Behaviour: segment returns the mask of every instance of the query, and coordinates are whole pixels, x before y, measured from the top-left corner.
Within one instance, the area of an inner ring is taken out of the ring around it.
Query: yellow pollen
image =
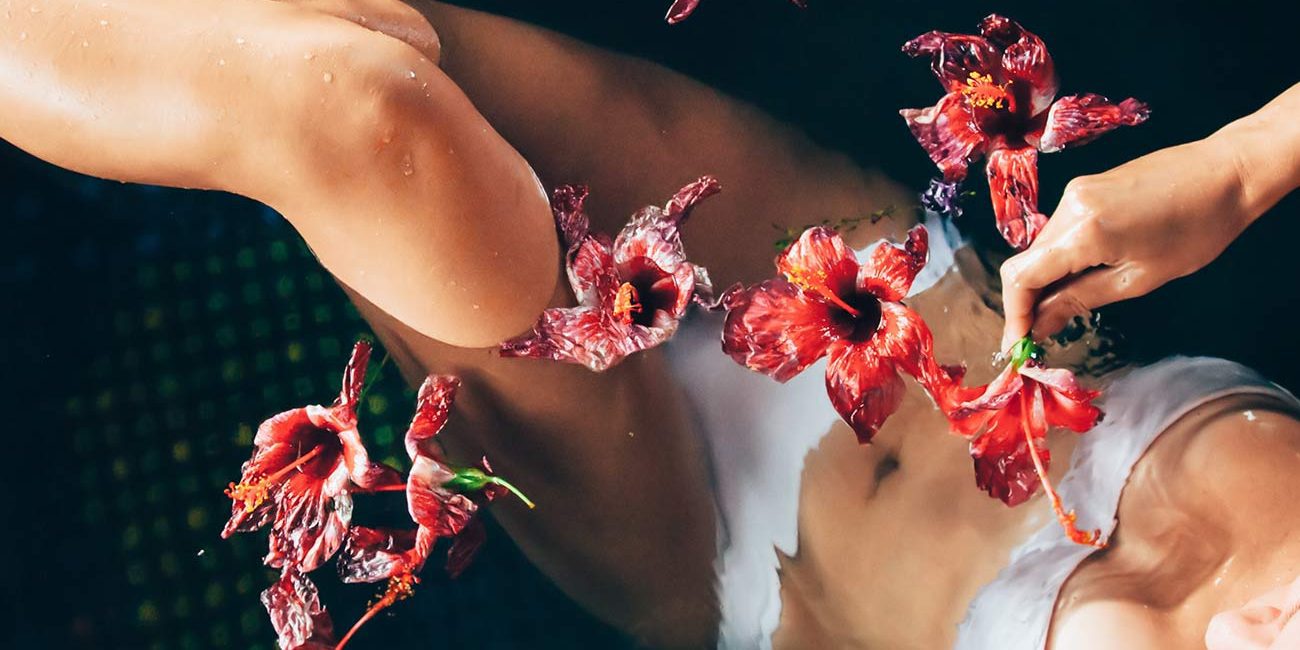
[[[226,496],[237,502],[243,502],[246,513],[251,513],[268,498],[271,485],[264,477],[256,477],[246,482],[230,483],[224,492]]]
[[[643,312],[643,307],[640,303],[638,293],[634,286],[630,283],[625,282],[619,286],[615,300],[613,311],[614,317],[622,319],[626,322],[631,322],[632,318],[632,314]]]
[[[987,108],[1004,109],[1011,100],[1006,84],[994,84],[991,75],[971,71],[966,82],[967,86],[962,89],[962,93],[974,107]]]
[[[840,298],[827,284],[827,274],[823,271],[809,271],[793,264],[786,272],[787,280],[805,292],[815,294],[822,297],[856,317],[860,316],[860,312]]]

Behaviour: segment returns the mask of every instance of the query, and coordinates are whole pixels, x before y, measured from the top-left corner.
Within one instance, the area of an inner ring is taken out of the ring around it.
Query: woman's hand
[[[1195,272],[1213,260],[1260,215],[1300,183],[1300,118],[1300,88],[1298,84],[1255,114],[1231,124],[1206,139],[1158,151],[1101,174],[1077,178],[1068,185],[1055,213],[1032,246],[1004,263],[1001,270],[1006,321],[1003,349],[1032,329],[1037,337],[1053,334],[1075,316],[1114,302],[1143,295],[1171,280]]]

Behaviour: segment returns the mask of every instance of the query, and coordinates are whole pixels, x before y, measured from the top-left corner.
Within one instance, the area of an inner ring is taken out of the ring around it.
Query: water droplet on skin
[[[39,6],[35,5],[30,5],[29,9],[30,13],[36,14],[41,12],[41,8]]]
[[[226,62],[224,58],[220,58],[217,62],[219,66],[225,66]]]
[[[473,304],[472,307],[475,310],[480,310],[481,308],[482,307],[478,304]]]
[[[101,27],[106,27],[110,26],[110,22],[105,19],[101,19],[99,23]]]
[[[414,171],[413,163],[409,153],[403,155],[400,165],[401,169],[404,176],[409,176],[413,175]]]
[[[314,59],[315,58],[315,54],[311,52],[307,52],[305,53],[304,54],[304,60],[308,60],[309,61]]]
[[[326,83],[332,83],[334,76],[331,72],[325,72],[322,77],[323,81]]]
[[[246,43],[246,40],[242,37],[236,37],[234,41],[236,45],[242,45]]]
[[[27,33],[25,32],[21,32],[19,36],[19,41],[25,41],[27,38]]]
[[[89,44],[88,40],[84,40],[81,42],[81,46],[84,48],[85,48],[89,46]]]
[[[1246,420],[1252,422],[1257,421],[1257,417],[1253,410],[1246,410],[1243,414]]]
[[[416,79],[417,75],[415,71],[413,70],[408,70],[407,76],[411,79]]]

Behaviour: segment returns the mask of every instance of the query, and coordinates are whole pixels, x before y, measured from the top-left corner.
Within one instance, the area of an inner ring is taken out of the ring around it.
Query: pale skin
[[[1234,122],[1203,139],[1151,153],[1103,173],[1077,178],[1068,185],[1056,210],[1034,243],[1025,251],[1007,260],[1002,267],[1003,293],[1006,318],[1003,341],[1004,349],[1032,330],[1040,338],[1056,333],[1071,319],[1111,303],[1144,295],[1172,280],[1196,272],[1219,256],[1246,228],[1300,184],[1300,87],[1297,83],[1258,111]]]
[[[446,441],[454,459],[472,459],[482,453],[540,504],[534,512],[506,502],[493,511],[527,555],[565,591],[600,617],[659,647],[704,647],[712,644],[718,616],[713,591],[715,524],[703,452],[660,350],[644,353],[601,375],[570,365],[498,358],[488,348],[526,329],[544,306],[570,300],[559,282],[559,252],[541,184],[578,181],[591,185],[594,227],[611,232],[639,206],[661,202],[679,186],[705,172],[721,178],[725,192],[702,205],[686,230],[687,251],[723,285],[771,276],[773,223],[788,226],[911,204],[905,192],[751,109],[674,73],[515,22],[434,3],[407,6],[393,2],[225,0],[198,13],[184,0],[121,1],[75,10],[73,0],[46,0],[33,13],[26,2],[0,3],[0,137],[55,164],[105,178],[236,192],[267,203],[286,216],[348,292],[412,383],[430,372],[458,373],[466,382]],[[786,562],[778,646],[942,647],[973,593],[1047,508],[1040,500],[1010,510],[974,489],[963,442],[949,437],[933,408],[915,390],[872,447],[857,447],[838,425],[807,461],[800,519],[801,553]],[[1232,589],[1210,590],[1203,570],[1159,575],[1149,590],[1183,596],[1151,629],[1186,621],[1203,631],[1211,613],[1240,606],[1278,574],[1294,579],[1295,542],[1284,534],[1300,510],[1283,495],[1295,493],[1300,429],[1290,417],[1260,417],[1270,428],[1243,425],[1239,405],[1222,405],[1221,411],[1154,448],[1142,465],[1160,468],[1173,492],[1198,495],[1190,521],[1214,521],[1226,531],[1208,536],[1226,552],[1257,559],[1233,564]],[[1146,566],[1169,553],[1156,526],[1121,526],[1115,549],[1074,576],[1067,590],[1093,588],[1057,614],[1052,642],[1056,648],[1128,621],[1144,592],[1110,590],[1106,572]],[[973,297],[983,280],[967,260],[966,271],[913,303],[942,334],[940,352],[946,360],[987,360],[996,347],[997,315]],[[1277,478],[1257,506],[1276,515],[1263,521],[1232,517],[1238,485],[1263,473]],[[851,234],[854,246],[905,231],[911,219],[898,217]],[[1124,521],[1149,516],[1131,485],[1120,511]],[[1089,631],[1070,622],[1098,611],[1114,615]],[[1058,473],[1067,463],[1070,437],[1053,439]],[[954,303],[976,305],[958,318],[943,310]],[[971,371],[979,380],[994,369],[977,365]]]

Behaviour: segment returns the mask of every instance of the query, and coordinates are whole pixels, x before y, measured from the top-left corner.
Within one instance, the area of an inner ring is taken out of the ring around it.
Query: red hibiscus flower
[[[1058,88],[1053,62],[1042,40],[1012,20],[992,14],[980,23],[980,36],[931,31],[904,44],[903,51],[910,56],[930,55],[934,72],[948,92],[933,108],[900,110],[915,137],[943,173],[946,182],[960,181],[965,177],[968,165],[987,153],[986,169],[998,228],[1007,242],[1017,249],[1027,248],[1047,220],[1038,210],[1037,153],[1048,153],[1088,142],[1121,125],[1136,125],[1148,119],[1148,106],[1132,98],[1116,103],[1096,94],[1069,95],[1054,101]]]
[[[675,0],[665,17],[666,21],[670,24],[675,24],[684,20],[696,9],[699,4],[700,0]],[[805,0],[792,0],[793,3],[800,8],[806,8],[806,4]]]
[[[389,581],[386,589],[341,641],[339,648],[348,642],[360,627],[380,611],[409,596],[438,538],[454,538],[445,567],[452,577],[457,577],[468,565],[485,539],[482,523],[475,516],[480,506],[508,492],[514,494],[531,508],[534,504],[509,483],[493,475],[485,458],[477,467],[457,468],[447,464],[434,439],[445,425],[460,382],[451,376],[429,376],[420,388],[415,415],[405,437],[405,445],[413,464],[405,486],[397,486],[406,491],[409,513],[418,526],[415,530],[375,529],[357,526],[350,530],[339,561],[339,574],[346,583]]]
[[[344,374],[340,396],[330,408],[316,405],[286,411],[263,422],[256,433],[254,455],[243,465],[241,481],[230,485],[225,493],[232,499],[232,514],[221,536],[256,530],[273,521],[266,564],[276,567],[290,566],[301,572],[311,571],[330,558],[340,547],[351,518],[352,506],[350,491],[354,488],[371,489],[402,481],[397,471],[370,460],[357,429],[356,409],[372,347],[367,342],[357,342]]]
[[[546,309],[530,333],[501,345],[501,356],[540,358],[582,364],[597,372],[608,369],[630,354],[659,345],[672,336],[693,297],[705,301],[713,292],[705,269],[686,260],[678,229],[699,201],[720,191],[716,179],[706,176],[679,190],[662,209],[652,205],[637,212],[613,242],[604,234],[589,232],[589,221],[583,209],[588,190],[584,187],[560,186],[553,192],[552,207],[558,228],[567,247],[567,271],[578,307]]]
[[[928,232],[920,225],[909,231],[907,242],[901,247],[881,241],[865,264],[861,264],[835,231],[822,227],[810,228],[775,261],[782,276],[749,288],[729,291],[723,300],[727,313],[723,334],[723,348],[736,362],[784,383],[825,355],[830,358],[826,371],[827,392],[836,410],[854,430],[862,444],[870,441],[887,417],[899,407],[905,388],[898,370],[917,378],[933,394],[946,394],[948,385],[956,380],[955,372],[941,367],[933,360],[933,337],[920,316],[901,303],[928,257]]]
[[[1082,387],[1067,369],[1048,369],[1041,364],[1041,348],[1025,337],[1013,347],[1010,362],[992,383],[982,388],[966,389],[968,399],[956,405],[949,416],[953,429],[969,439],[978,486],[1011,507],[1023,503],[1042,485],[1069,537],[1077,543],[1104,547],[1099,531],[1082,531],[1077,528],[1075,512],[1065,510],[1047,475],[1051,457],[1046,445],[1046,434],[1051,427],[1064,427],[1081,434],[1091,429],[1103,414],[1091,403],[1100,393]]]
[[[281,650],[334,650],[335,644],[331,619],[321,604],[316,586],[303,573],[287,567],[278,581],[261,594],[261,600],[267,610],[279,640]]]

